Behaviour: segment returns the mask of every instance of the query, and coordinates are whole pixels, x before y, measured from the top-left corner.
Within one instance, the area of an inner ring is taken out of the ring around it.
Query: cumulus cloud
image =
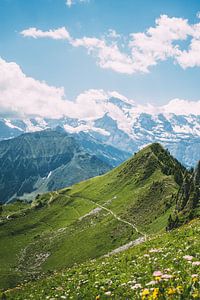
[[[133,67],[131,58],[127,55],[119,50],[119,48],[116,43],[108,44],[105,40],[96,38],[86,37],[79,38],[75,39],[71,37],[68,30],[64,27],[53,30],[45,31],[39,30],[35,28],[24,29],[21,33],[24,37],[43,38],[61,39],[66,40],[74,47],[83,47],[87,49],[88,53],[94,55],[98,60],[97,62],[100,67],[106,69],[111,69],[117,72],[122,73],[133,74]]]
[[[122,53],[116,43],[109,44],[104,40],[96,38],[82,37],[84,38],[76,39],[72,40],[71,43],[74,47],[83,47],[87,49],[88,53],[93,55],[94,56],[98,58],[97,62],[100,67],[104,69],[111,69],[117,72],[121,73],[132,74],[134,71],[134,66],[131,59],[126,53]]]
[[[37,116],[55,118],[59,118],[67,113],[68,107],[65,100],[64,101],[65,96],[64,89],[51,86],[47,85],[45,82],[41,82],[25,75],[17,64],[13,62],[7,62],[0,57],[0,109],[1,115],[26,116]]]
[[[91,89],[82,93],[73,101],[66,99],[64,88],[60,87],[49,86],[47,83],[39,81],[25,75],[20,67],[14,62],[7,62],[0,57],[0,115],[7,117],[17,117],[21,118],[28,117],[37,117],[59,119],[57,118],[67,117],[87,119],[94,119],[102,116],[109,110],[114,109],[114,105],[108,102],[109,97],[112,95],[119,95],[112,92],[106,92],[102,90],[97,90]]]
[[[108,91],[92,89],[85,91],[79,95],[72,101],[66,98],[64,88],[60,87],[49,86],[47,83],[39,81],[25,75],[20,67],[14,62],[7,62],[0,57],[0,117],[27,118],[34,117],[58,119],[65,117],[77,118],[91,122],[97,118],[104,116],[107,113],[114,119],[120,120],[120,128],[125,129],[131,131],[131,118],[135,115],[144,112],[152,114],[164,113],[169,114],[174,113],[178,115],[188,115],[192,114],[196,115],[200,115],[200,101],[191,101],[180,99],[174,99],[164,106],[155,106],[151,104],[148,104],[144,106],[138,104],[134,101],[115,91]],[[115,102],[108,100],[112,97],[117,98],[126,103],[130,103],[132,108],[127,108],[127,104],[124,107],[118,106]],[[127,129],[127,124],[129,124],[130,125]],[[128,117],[130,119],[127,123]]]
[[[200,100],[196,101],[194,101],[183,99],[176,98],[171,100],[166,104],[161,106],[149,104],[148,102],[146,105],[142,105],[138,104],[132,109],[133,114],[138,113],[136,114],[145,113],[155,115],[162,114],[169,115],[167,114],[184,115],[186,116],[191,115],[200,115]]]
[[[168,102],[168,104],[167,104],[162,107],[161,108],[164,113],[173,113],[179,115],[189,115],[191,114],[196,115],[200,115],[200,100],[198,101],[190,101],[176,98]]]
[[[174,62],[178,64],[183,68],[198,66],[200,66],[200,23],[190,24],[187,19],[171,17],[162,14],[158,19],[155,20],[155,26],[149,28],[144,32],[130,33],[129,37],[127,38],[120,35],[113,29],[109,29],[108,33],[101,38],[84,36],[80,38],[71,37],[67,29],[64,27],[53,30],[45,31],[39,30],[35,28],[30,28],[22,31],[21,34],[25,37],[29,36],[31,37],[38,38],[47,37],[55,39],[64,39],[70,43],[74,47],[84,47],[87,51],[90,54],[97,58],[97,63],[101,68],[110,69],[118,73],[131,74],[138,72],[148,73],[151,67],[156,65],[160,62],[172,58]],[[189,41],[189,45],[186,49],[180,46],[180,41]],[[67,0],[69,6],[72,5],[74,0]]]
[[[185,50],[180,52],[177,58],[177,61],[182,68],[185,69],[189,67],[199,67],[200,65],[200,40],[198,39],[192,39],[190,44],[189,49],[188,51]]]
[[[131,37],[129,44],[136,69],[136,70],[144,72],[148,72],[150,66],[156,65],[159,61],[163,61],[170,57],[175,58],[180,55],[180,50],[178,45],[173,42],[178,41],[185,40],[189,34],[192,34],[192,29],[187,20],[180,18],[170,18],[166,15],[162,15],[159,19],[156,20],[156,26],[148,29],[146,33],[134,33],[130,35]]]

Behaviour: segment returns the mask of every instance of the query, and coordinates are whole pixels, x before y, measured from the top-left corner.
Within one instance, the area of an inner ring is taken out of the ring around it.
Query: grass
[[[0,253],[0,288],[5,289],[12,287],[26,279],[36,278],[42,274],[72,266],[77,263],[82,263],[91,259],[95,259],[139,237],[138,233],[130,226],[121,222],[105,209],[100,209],[96,214],[87,214],[102,205],[121,218],[137,226],[140,231],[150,234],[158,232],[164,232],[169,214],[174,206],[171,195],[177,192],[178,186],[173,176],[164,174],[162,170],[164,164],[150,146],[137,153],[134,157],[105,175],[96,177],[59,191],[42,195],[30,205],[16,204],[16,208],[4,207],[0,225],[0,238],[1,242]],[[171,165],[177,165],[169,155],[168,159]],[[164,150],[159,145],[159,150],[162,154]],[[6,215],[11,215],[7,221]]]
[[[7,299],[14,299],[18,300],[27,299],[84,299],[166,299],[200,299],[200,242],[199,238],[200,230],[200,220],[198,219],[183,227],[172,232],[155,236],[150,240],[121,253],[105,258],[95,259],[62,271],[63,272],[56,272],[51,276],[42,278],[36,282],[32,282],[17,286],[15,289],[6,292]]]

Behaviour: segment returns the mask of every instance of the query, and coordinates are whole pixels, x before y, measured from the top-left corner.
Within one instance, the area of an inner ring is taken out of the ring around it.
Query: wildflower
[[[198,277],[198,274],[192,274],[191,277],[193,278]]]
[[[108,291],[106,292],[105,293],[106,296],[111,296],[111,291]]]
[[[169,274],[163,274],[162,276],[162,280],[163,279],[167,280],[173,278],[173,276]]]
[[[153,300],[154,299],[158,299],[159,292],[159,288],[154,288],[152,295]]]
[[[183,293],[183,287],[181,286],[177,286],[177,291],[179,294]]]
[[[192,266],[199,266],[200,265],[200,261],[194,261],[196,262],[192,262]]]
[[[126,283],[123,283],[119,286],[126,286]]]
[[[145,299],[150,293],[151,292],[147,289],[144,289],[141,294],[142,295],[142,299]]]
[[[150,249],[149,252],[152,253],[158,253],[163,251],[160,249],[155,249],[157,248],[153,249]]]
[[[130,288],[132,289],[137,289],[142,287],[141,284],[137,283],[139,284],[135,284],[135,285]]]
[[[147,286],[152,285],[154,285],[158,282],[153,280],[146,284]]]
[[[184,259],[188,261],[190,261],[194,258],[192,257],[194,256],[187,255],[183,256]]]
[[[98,294],[95,299],[98,300],[100,299],[100,296]]]
[[[196,290],[192,293],[192,297],[195,299],[199,299],[200,293]]]
[[[172,287],[170,287],[170,289],[169,287],[167,291],[168,295],[172,295],[176,293],[176,289]]]
[[[161,271],[154,271],[153,274],[154,277],[161,277],[163,275]]]
[[[170,272],[172,270],[169,268],[164,269],[165,272]]]
[[[198,280],[198,276],[197,278],[196,276],[192,278],[192,280],[193,282],[197,282]]]

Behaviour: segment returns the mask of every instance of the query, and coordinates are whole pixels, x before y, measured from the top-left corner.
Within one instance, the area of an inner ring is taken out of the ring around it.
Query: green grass
[[[72,266],[76,263],[81,263],[101,256],[120,246],[138,238],[138,233],[130,226],[119,221],[110,213],[103,209],[94,214],[83,217],[94,209],[102,205],[123,219],[136,225],[140,231],[150,234],[160,231],[164,232],[169,214],[174,206],[171,195],[177,192],[178,186],[174,179],[173,175],[167,175],[163,173],[163,162],[158,157],[164,156],[165,160],[167,155],[170,166],[176,166],[176,162],[159,146],[157,154],[151,146],[144,149],[119,167],[104,175],[96,177],[59,191],[42,195],[30,205],[22,209],[21,204],[15,208],[12,216],[7,221],[6,216],[12,210],[8,205],[4,207],[3,217],[0,226],[0,238],[1,242],[0,253],[0,288],[4,289],[15,286],[17,282],[21,282],[23,279],[36,277],[45,272],[50,272]]]
[[[2,215],[1,213],[0,217],[2,217],[2,218],[8,215],[11,215],[17,213],[22,212],[31,206],[26,203],[22,201],[18,201],[20,200],[16,201],[8,205],[5,205],[3,208]]]
[[[63,272],[56,272],[52,275],[48,277],[44,277],[37,281],[21,285],[14,289],[6,292],[7,299],[32,299],[36,300],[43,299],[142,299],[188,299],[200,299],[200,242],[199,238],[200,232],[200,220],[198,219],[183,227],[172,232],[159,235],[153,237],[148,241],[123,252],[106,258],[101,258],[84,263],[62,271]],[[161,275],[153,276],[155,271],[161,272]],[[189,261],[186,256],[192,256]]]

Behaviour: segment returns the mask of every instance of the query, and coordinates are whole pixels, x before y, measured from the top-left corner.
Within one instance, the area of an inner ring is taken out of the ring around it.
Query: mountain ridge
[[[6,139],[11,138],[24,132],[43,130],[49,128],[55,129],[58,125],[69,133],[76,136],[82,133],[91,137],[97,141],[114,147],[126,152],[131,153],[138,151],[147,144],[158,142],[163,144],[176,158],[189,167],[196,165],[199,158],[200,132],[200,116],[198,112],[196,114],[184,115],[162,112],[154,113],[147,107],[146,111],[138,110],[137,106],[131,102],[127,103],[125,99],[111,97],[102,102],[97,99],[93,100],[95,107],[100,109],[101,114],[93,117],[80,117],[78,118],[66,117],[59,119],[50,119],[37,117],[33,118],[16,119],[2,118],[0,123],[1,133],[0,139]]]
[[[177,193],[180,187],[175,178],[175,170],[180,168],[180,174],[185,170],[160,144],[154,144],[143,149],[137,153],[133,157],[114,169],[103,175],[92,178],[63,189],[40,195],[30,204],[15,203],[3,206],[1,217],[0,236],[2,243],[0,251],[2,273],[7,272],[5,277],[0,277],[0,284],[8,287],[22,280],[23,276],[28,277],[32,274],[38,276],[42,273],[53,271],[102,256],[124,245],[143,237],[141,234],[149,235],[159,232],[164,232],[170,215],[174,209],[176,204],[173,195]],[[12,244],[10,244],[10,236],[12,236]],[[8,264],[11,270],[8,272]]]

